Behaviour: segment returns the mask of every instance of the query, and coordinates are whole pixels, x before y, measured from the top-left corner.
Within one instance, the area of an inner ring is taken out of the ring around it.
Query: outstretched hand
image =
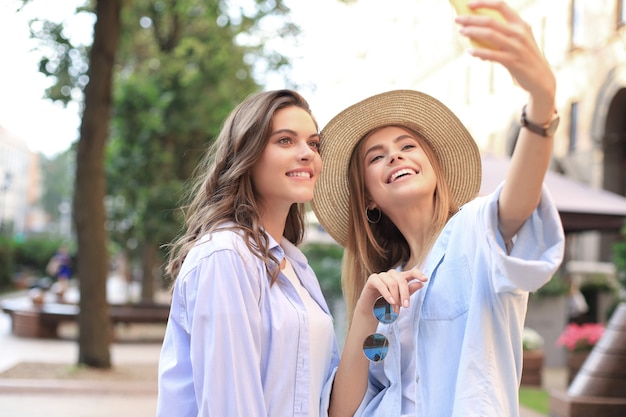
[[[536,42],[529,24],[522,20],[520,16],[503,1],[495,0],[478,0],[469,2],[468,6],[472,11],[483,8],[497,11],[503,18],[502,20],[491,16],[475,14],[457,16],[455,22],[460,25],[460,33],[481,44],[490,46],[471,49],[468,53],[480,59],[497,62],[504,66],[521,88],[533,94],[549,99],[553,99],[556,83],[555,77],[548,63]]]
[[[468,51],[471,55],[484,60],[500,63],[509,71],[515,82],[530,94],[525,109],[525,118],[537,125],[543,126],[555,119],[556,77],[534,38],[530,25],[503,1],[497,0],[472,0],[467,6],[476,13],[460,15],[454,20],[460,25],[460,33],[468,37],[474,44],[479,43],[490,47],[477,47]],[[505,182],[498,200],[498,221],[499,229],[505,242],[510,245],[514,236],[539,203],[541,196],[542,185],[552,154],[553,138],[538,134],[528,129],[520,129]],[[476,10],[486,10],[495,11],[501,16],[495,17],[481,14]]]

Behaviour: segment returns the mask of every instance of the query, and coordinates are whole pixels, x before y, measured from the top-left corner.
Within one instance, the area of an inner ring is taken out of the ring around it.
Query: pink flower
[[[571,351],[590,351],[600,339],[604,332],[604,325],[597,323],[586,323],[579,325],[575,323],[570,323],[556,341],[556,344],[562,346]]]

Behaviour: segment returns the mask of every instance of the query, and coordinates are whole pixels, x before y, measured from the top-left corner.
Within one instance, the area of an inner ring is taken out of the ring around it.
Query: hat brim
[[[476,197],[480,189],[481,177],[481,162],[479,150],[471,135],[456,115],[441,102],[427,94],[411,90],[394,90],[370,97],[347,108],[334,117],[321,132],[321,155],[324,166],[321,175],[316,185],[312,207],[320,223],[333,239],[343,246],[346,246],[348,233],[349,205],[348,167],[350,158],[357,143],[368,133],[376,128],[388,125],[404,126],[413,130],[429,143],[438,158],[444,172],[455,203],[460,206]]]

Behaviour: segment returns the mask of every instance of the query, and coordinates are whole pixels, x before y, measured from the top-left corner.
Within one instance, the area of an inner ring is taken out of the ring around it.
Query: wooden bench
[[[12,321],[12,333],[19,337],[42,338],[58,338],[58,326],[64,322],[77,322],[80,307],[74,304],[46,303],[36,305],[28,298],[3,300],[0,306],[3,312],[9,315]],[[122,323],[127,324],[137,323],[152,324],[167,323],[169,312],[169,305],[150,303],[139,303],[137,304],[118,304],[109,306],[109,314],[112,326]]]

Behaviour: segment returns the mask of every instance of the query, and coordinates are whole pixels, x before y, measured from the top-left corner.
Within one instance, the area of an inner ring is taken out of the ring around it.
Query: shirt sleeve
[[[263,392],[261,373],[261,351],[263,326],[259,305],[265,287],[262,280],[268,280],[262,264],[248,252],[240,254],[234,249],[221,249],[187,260],[195,264],[182,268],[188,271],[177,279],[172,298],[172,309],[160,359],[158,417],[190,416],[199,417],[235,415],[239,416],[266,417],[267,409]]]
[[[563,229],[559,214],[545,185],[543,186],[541,198],[538,206],[524,223],[513,240],[514,244],[510,253],[507,253],[498,225],[498,206],[497,202],[502,188],[502,183],[495,192],[487,198],[487,204],[481,206],[482,215],[479,217],[485,220],[488,233],[489,254],[492,267],[493,282],[496,292],[512,291],[519,289],[526,291],[535,291],[547,282],[557,270],[563,259],[565,241]]]
[[[332,393],[332,389],[337,370],[338,370],[338,363],[336,363],[332,369],[331,374],[323,386],[321,396],[320,411],[319,413],[320,417],[329,417],[328,414],[330,403],[330,398]]]
[[[190,352],[196,398],[198,405],[198,416],[231,415],[266,416],[266,409],[261,377],[261,361],[262,325],[259,307],[260,279],[267,279],[266,274],[259,275],[257,270],[258,262],[245,262],[237,252],[230,250],[222,250],[200,260],[197,270],[197,276],[187,282],[188,286],[184,292],[186,299],[190,301],[187,308],[191,339]]]

